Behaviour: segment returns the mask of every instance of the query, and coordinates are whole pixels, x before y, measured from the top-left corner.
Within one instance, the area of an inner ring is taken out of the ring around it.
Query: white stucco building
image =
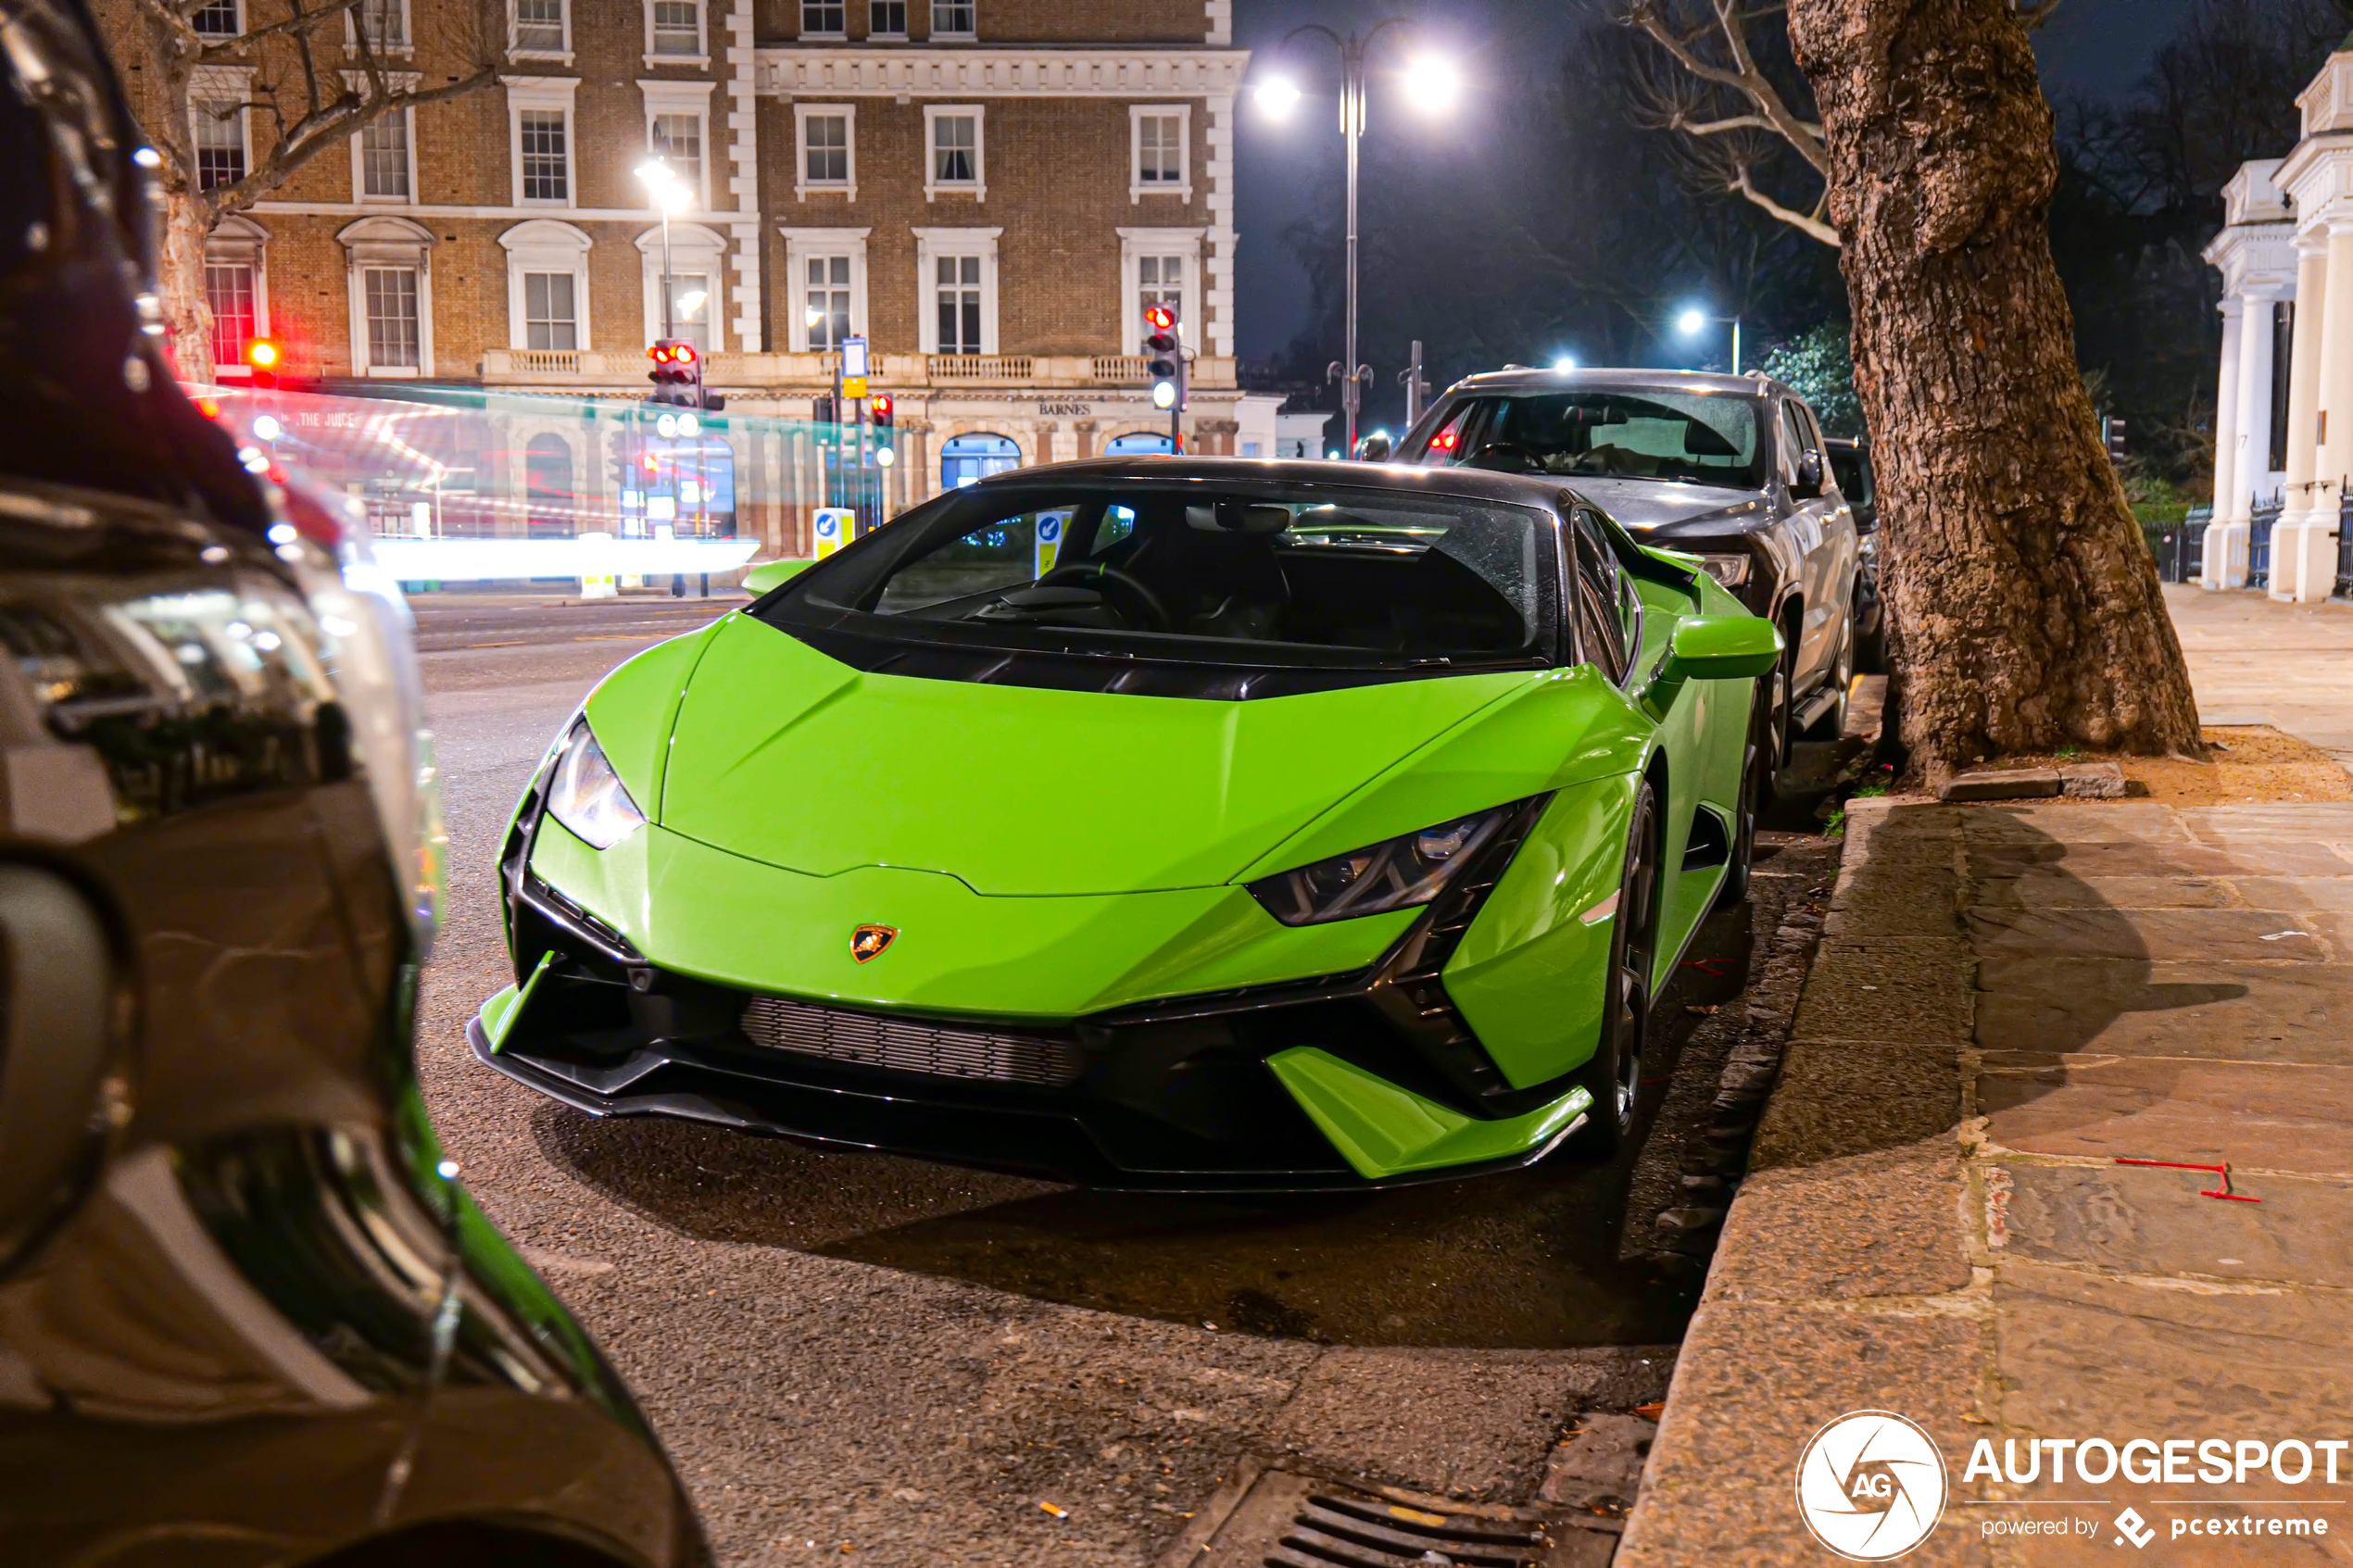
[[[2328,597],[2337,583],[2340,504],[2353,470],[2353,49],[2335,53],[2300,97],[2302,139],[2286,157],[2246,163],[2225,188],[2226,223],[2205,255],[2223,274],[2223,342],[2219,370],[2214,515],[2206,538],[2202,583],[2215,589],[2247,585],[2250,540],[2259,508],[2279,508],[2270,536],[2269,592],[2273,598],[2307,603]]]

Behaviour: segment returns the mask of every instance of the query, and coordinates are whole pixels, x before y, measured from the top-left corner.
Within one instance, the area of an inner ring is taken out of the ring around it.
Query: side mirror
[[[1794,492],[1799,498],[1811,498],[1821,495],[1824,490],[1823,462],[1818,453],[1807,452],[1801,456],[1797,467],[1797,476]]]
[[[791,559],[777,559],[764,562],[753,567],[746,573],[743,583],[744,590],[756,597],[763,596],[790,579],[812,563],[806,560]]]
[[[1356,460],[1369,462],[1387,462],[1390,458],[1394,446],[1391,438],[1386,434],[1373,433],[1359,437],[1355,451]]]
[[[1773,622],[1749,614],[1698,617],[1682,621],[1673,635],[1669,658],[1661,674],[1664,681],[1752,679],[1768,675],[1780,660],[1783,641]]]

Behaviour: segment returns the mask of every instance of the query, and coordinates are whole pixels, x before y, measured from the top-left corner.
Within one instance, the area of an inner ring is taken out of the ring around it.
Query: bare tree
[[[163,194],[158,266],[165,316],[182,376],[201,380],[210,376],[212,316],[205,285],[204,245],[220,221],[282,187],[318,157],[389,115],[476,93],[496,82],[502,19],[483,0],[461,0],[414,8],[433,20],[428,37],[396,37],[404,10],[396,0],[249,0],[241,7],[213,0],[111,0],[116,36],[127,34],[158,69],[146,74],[151,101],[139,106],[160,164],[157,172]],[[257,154],[250,168],[206,162],[196,143],[199,122],[232,124],[247,116]],[[250,67],[250,96],[224,100],[200,90],[205,67]],[[411,52],[459,68],[444,83],[427,88],[417,75],[387,65],[389,54]],[[219,29],[233,14],[242,31]]]
[[[1619,19],[1649,38],[1658,48],[1663,68],[1630,85],[1642,123],[1686,138],[1698,183],[1743,198],[1813,239],[1836,248],[1842,239],[1828,217],[1830,159],[1806,82],[1787,60],[1787,5],[1781,0],[1624,0]],[[1793,152],[1807,172],[1800,178],[1812,196],[1785,199],[1768,187],[1768,167],[1787,161],[1783,151]],[[2005,0],[2028,30],[2038,27],[2055,11],[2060,0]]]

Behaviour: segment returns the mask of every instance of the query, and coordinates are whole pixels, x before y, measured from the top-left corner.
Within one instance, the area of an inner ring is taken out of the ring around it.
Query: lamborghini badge
[[[890,946],[898,935],[897,929],[886,925],[868,923],[858,926],[851,935],[850,952],[855,961],[863,964],[882,955]]]

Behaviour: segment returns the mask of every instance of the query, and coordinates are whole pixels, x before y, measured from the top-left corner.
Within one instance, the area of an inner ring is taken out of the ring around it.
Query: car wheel
[[[1791,655],[1786,656],[1768,676],[1757,681],[1750,744],[1759,761],[1761,803],[1768,807],[1775,800],[1774,777],[1787,763],[1792,750],[1792,684]]]
[[[1753,744],[1746,748],[1743,771],[1738,786],[1728,869],[1715,902],[1718,909],[1733,908],[1746,899],[1749,892],[1754,858],[1755,830],[1765,783],[1758,767],[1758,750]]]
[[[1610,943],[1604,1016],[1597,1048],[1577,1080],[1593,1097],[1580,1147],[1588,1153],[1605,1157],[1617,1153],[1629,1140],[1634,1123],[1648,1016],[1658,899],[1657,809],[1653,790],[1647,783],[1641,785],[1630,815],[1628,846]]]

